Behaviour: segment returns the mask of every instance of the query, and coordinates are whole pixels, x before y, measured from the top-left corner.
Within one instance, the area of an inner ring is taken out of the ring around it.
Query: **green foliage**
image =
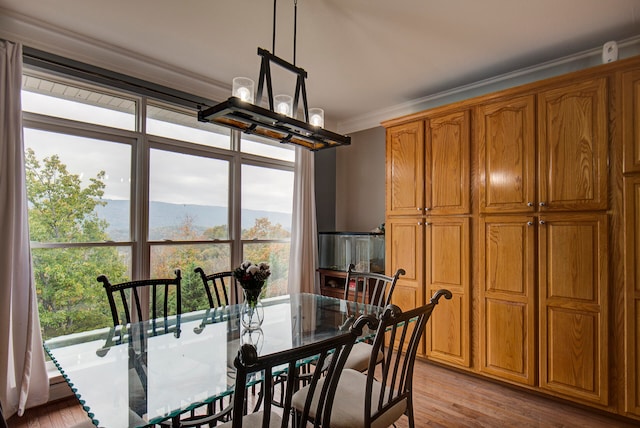
[[[104,290],[96,280],[99,274],[106,274],[113,284],[128,280],[129,254],[113,246],[79,246],[68,248],[40,248],[32,250],[40,319],[44,338],[48,338],[112,325],[111,315]],[[95,208],[106,203],[103,199],[105,171],[101,171],[84,187],[79,175],[70,173],[56,154],[39,161],[33,149],[26,149],[25,158],[30,234],[31,240],[40,243],[95,243],[108,241],[107,222],[98,217]],[[173,277],[176,267],[182,270],[182,308],[184,312],[207,308],[208,304],[201,279],[193,270],[200,265],[206,272],[231,270],[230,243],[213,243],[209,245],[157,245],[152,248],[152,277]],[[286,293],[289,250],[288,243],[245,243],[244,258],[258,263],[264,261],[270,265],[272,274],[268,281],[265,293],[270,296]],[[175,232],[175,240],[229,240],[229,234],[227,225],[216,226],[201,233],[194,228],[193,219],[187,216]],[[279,224],[272,225],[267,218],[259,218],[253,227],[242,232],[243,239],[287,239],[291,234]]]
[[[104,290],[96,280],[98,274],[105,273],[115,282],[125,280],[128,263],[115,247],[79,247],[75,248],[40,248],[32,251],[39,310],[42,330],[45,338],[107,326],[112,322]],[[27,149],[25,158],[30,234],[31,240],[44,243],[67,242],[101,242],[108,239],[106,232],[107,223],[96,216],[95,207],[104,204],[102,198],[105,186],[102,180],[105,175],[104,171],[99,172],[96,177],[90,179],[90,184],[83,188],[79,175],[70,173],[56,154],[39,162],[33,149]]]

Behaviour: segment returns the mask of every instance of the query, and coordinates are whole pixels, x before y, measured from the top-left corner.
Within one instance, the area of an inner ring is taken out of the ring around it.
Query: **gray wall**
[[[385,221],[385,128],[377,127],[371,129],[351,134],[351,145],[336,148],[336,179],[335,230],[341,231],[360,232],[370,231]]]
[[[316,206],[317,226],[318,232],[330,232],[336,230],[336,149],[325,149],[315,153],[314,162],[315,168]]]

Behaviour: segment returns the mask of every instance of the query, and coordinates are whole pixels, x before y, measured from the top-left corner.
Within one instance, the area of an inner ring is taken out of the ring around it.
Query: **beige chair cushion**
[[[245,415],[242,420],[242,426],[248,428],[261,427],[263,418],[263,412],[261,411]],[[282,419],[277,413],[271,412],[271,416],[269,422],[269,428],[280,428],[282,423]],[[232,420],[221,425],[216,425],[216,427],[223,428],[232,428]]]
[[[349,355],[345,364],[345,369],[351,369],[362,372],[366,371],[368,369],[373,347],[372,345],[364,342],[359,342],[354,345]],[[382,362],[384,357],[383,353],[379,350],[376,362],[377,364]]]
[[[364,427],[364,413],[365,401],[364,397],[367,375],[355,370],[345,369],[342,374],[335,395],[331,417],[331,428],[355,428]],[[385,428],[390,426],[405,413],[407,406],[406,400],[402,400],[373,422],[372,428]],[[292,408],[302,411],[308,392],[307,386],[294,394],[292,401]],[[380,383],[374,381],[372,395],[372,412],[376,408],[382,387]],[[309,417],[314,418],[318,399],[314,397]],[[315,388],[318,392],[322,387],[322,379]]]

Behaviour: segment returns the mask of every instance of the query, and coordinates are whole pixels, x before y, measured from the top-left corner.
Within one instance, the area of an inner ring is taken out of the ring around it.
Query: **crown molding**
[[[430,109],[436,107],[536,81],[595,66],[601,64],[602,47],[598,47],[557,59],[549,61],[450,89],[400,104],[337,122],[337,133],[347,134],[377,127],[384,121]],[[618,42],[619,54],[619,60],[640,54],[640,35]]]
[[[231,91],[231,86],[181,68],[164,63],[117,46],[112,45],[5,9],[0,7],[0,37],[36,49],[127,75],[188,93],[195,94],[207,99],[218,100],[226,99]]]

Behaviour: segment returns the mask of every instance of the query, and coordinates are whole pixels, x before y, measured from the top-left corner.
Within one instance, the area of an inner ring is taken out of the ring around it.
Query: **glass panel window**
[[[271,274],[267,281],[266,288],[264,292],[264,297],[269,297],[287,294],[288,273],[290,242],[264,243],[245,242],[243,245],[243,260],[249,260],[255,263],[266,262],[270,265]]]
[[[150,154],[149,197],[149,240],[187,240],[228,239],[229,197],[229,161],[153,149]]]
[[[131,252],[129,247],[100,246],[102,247],[48,248],[32,248],[33,265],[41,327],[43,339],[112,325],[113,323],[104,288],[96,279],[99,275],[104,274],[114,283],[130,280]]]
[[[195,272],[195,267],[201,267],[206,274],[231,270],[230,243],[220,243],[218,244],[178,245],[151,245],[151,277],[158,278],[172,278],[176,268],[180,268],[182,277],[181,288],[183,312],[209,308],[203,284],[199,274]]]
[[[68,83],[34,75],[24,74],[23,79],[22,102],[22,110],[49,116],[78,121],[133,131],[136,127],[136,101],[122,97],[113,95],[105,91],[100,91],[89,86],[84,86],[79,83]]]
[[[149,134],[220,148],[226,149],[230,149],[230,131],[229,129],[198,121],[196,112],[185,113],[174,109],[165,108],[155,105],[148,105],[147,110],[146,127]]]
[[[82,242],[129,241],[129,227],[131,160],[131,146],[127,144],[25,128],[24,133],[26,156],[25,162],[29,208],[31,240],[39,242]]]
[[[258,155],[270,158],[293,162],[295,159],[295,153],[294,146],[289,144],[285,144],[246,134],[241,134],[241,148],[242,152]]]
[[[290,237],[293,196],[293,172],[289,171],[250,165],[242,165],[242,209],[241,213],[242,221],[242,239],[281,239]]]

